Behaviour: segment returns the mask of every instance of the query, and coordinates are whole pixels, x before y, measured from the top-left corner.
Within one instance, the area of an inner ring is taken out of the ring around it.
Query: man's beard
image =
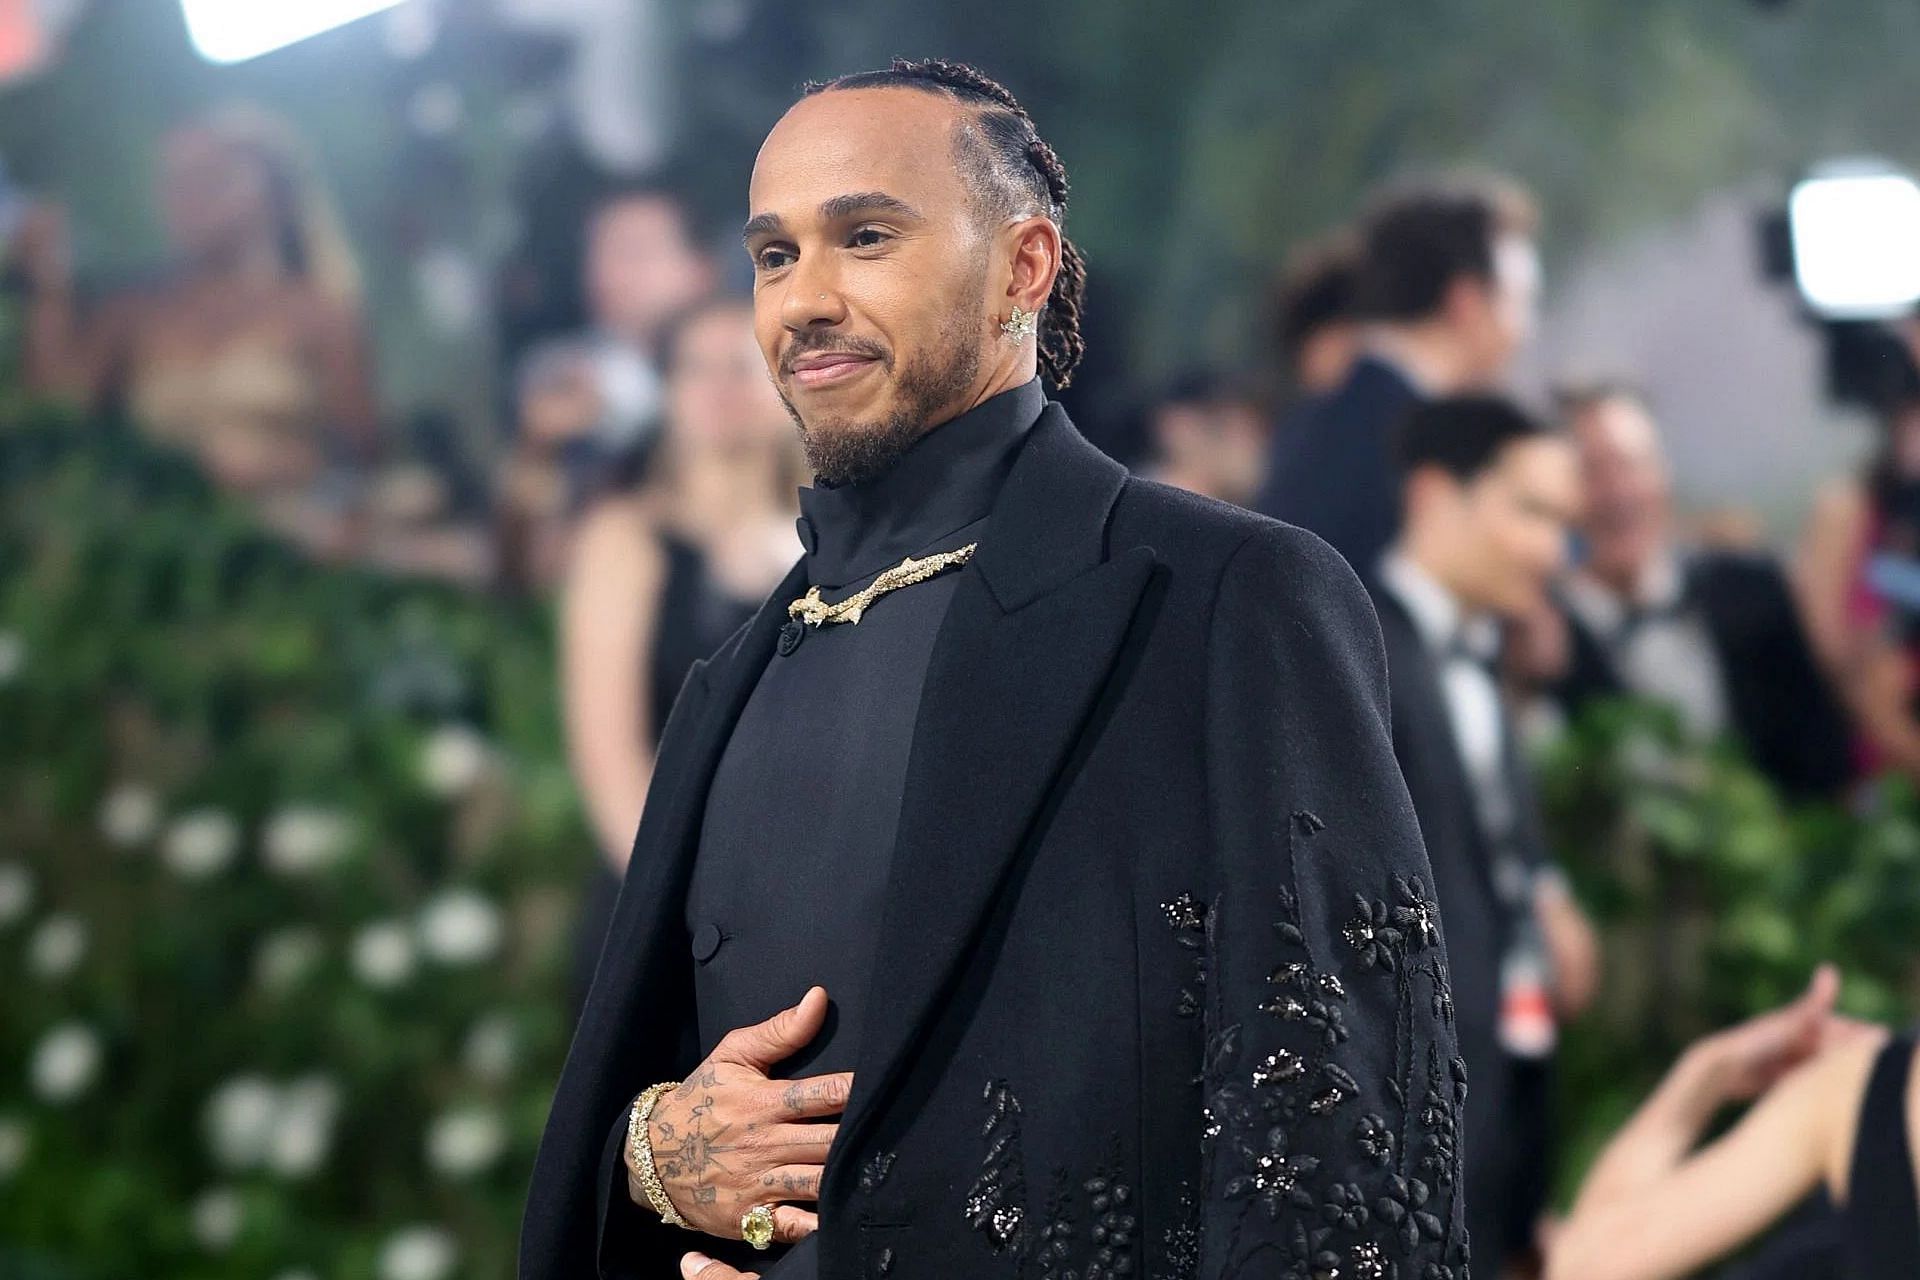
[[[964,310],[953,310],[935,345],[895,373],[891,354],[876,345],[829,339],[809,345],[798,335],[784,360],[818,351],[853,350],[876,357],[882,365],[882,372],[894,378],[900,404],[891,415],[878,421],[861,422],[843,418],[821,418],[810,425],[802,419],[783,386],[776,387],[798,430],[805,455],[817,482],[830,487],[864,483],[884,475],[935,424],[932,416],[964,395],[977,377],[982,361],[982,335],[978,325],[970,322]]]

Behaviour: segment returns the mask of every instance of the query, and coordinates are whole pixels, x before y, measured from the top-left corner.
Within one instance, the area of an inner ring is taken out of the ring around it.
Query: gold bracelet
[[[671,1202],[659,1177],[654,1160],[649,1123],[651,1114],[659,1098],[667,1092],[679,1087],[680,1082],[663,1082],[650,1087],[637,1096],[631,1106],[628,1133],[628,1163],[650,1207],[669,1225],[693,1229]]]

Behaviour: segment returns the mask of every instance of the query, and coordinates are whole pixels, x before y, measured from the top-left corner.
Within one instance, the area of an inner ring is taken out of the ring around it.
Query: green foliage
[[[524,1184],[567,1036],[567,927],[591,845],[576,808],[555,725],[549,620],[528,609],[303,561],[209,489],[185,462],[144,445],[120,428],[13,403],[0,412],[0,992],[0,1274],[54,1278],[310,1276],[434,1280],[449,1242],[459,1276],[509,1277]],[[397,1238],[412,1225],[448,1233]]]
[[[1842,1006],[1859,1016],[1899,1025],[1909,1019],[1915,1006],[1916,957],[1912,943],[1920,928],[1920,804],[1904,780],[1875,782],[1854,807],[1784,804],[1764,778],[1728,746],[1688,746],[1670,711],[1623,700],[1594,707],[1542,760],[1541,791],[1553,845],[1603,934],[1605,967],[1599,1007],[1567,1030],[1561,1058],[1562,1112],[1568,1139],[1563,1181],[1567,1186],[1690,1040],[1784,1001],[1802,989],[1818,963],[1835,962],[1844,976]]]

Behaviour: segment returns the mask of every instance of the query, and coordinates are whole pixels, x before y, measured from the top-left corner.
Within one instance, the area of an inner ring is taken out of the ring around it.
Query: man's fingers
[[[758,1176],[764,1201],[783,1200],[818,1200],[822,1167],[817,1165],[791,1164],[773,1168]]]
[[[800,1002],[760,1023],[730,1031],[714,1049],[710,1059],[752,1067],[764,1073],[808,1044],[818,1033],[824,1022],[828,1004],[825,989],[817,986],[809,989]]]
[[[783,1116],[794,1119],[827,1117],[841,1114],[845,1110],[853,1081],[853,1072],[844,1072],[786,1081],[779,1089],[779,1110]]]
[[[760,1141],[754,1144],[759,1154],[773,1158],[779,1163],[823,1163],[840,1126],[828,1123],[795,1123],[772,1125],[761,1131]]]
[[[696,1252],[687,1254],[681,1259],[680,1270],[682,1280],[758,1280],[758,1273],[743,1273],[725,1263]]]
[[[772,1209],[775,1241],[786,1244],[794,1244],[817,1231],[818,1227],[817,1213],[789,1205],[781,1205]]]

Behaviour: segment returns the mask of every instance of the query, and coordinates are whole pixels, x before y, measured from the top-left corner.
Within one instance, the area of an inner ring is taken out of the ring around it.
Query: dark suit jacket
[[[1466,1113],[1467,1189],[1478,1258],[1491,1269],[1501,1248],[1496,1225],[1504,1222],[1498,1198],[1507,1188],[1514,1151],[1505,1054],[1497,1039],[1502,959],[1513,939],[1512,920],[1495,893],[1489,842],[1459,750],[1435,660],[1406,608],[1384,588],[1374,591],[1390,674],[1394,750],[1411,796],[1432,867],[1447,934],[1459,1042],[1473,1086]],[[1517,851],[1535,867],[1545,864],[1548,854],[1522,753],[1511,749],[1506,756],[1509,789],[1518,800]],[[1506,741],[1515,742],[1510,720]]]
[[[1125,474],[1050,405],[1025,444],[943,621],[920,706],[855,1084],[823,1181],[818,1265],[827,1280],[1046,1274],[1166,1276],[1279,1276],[1295,1265],[1399,1263],[1401,1275],[1464,1278],[1457,1119],[1462,1094],[1429,869],[1390,745],[1380,636],[1365,593],[1340,559],[1307,533]],[[579,1280],[593,1274],[663,1280],[700,1237],[662,1226],[615,1187],[603,1198],[601,1158],[635,1092],[691,1070],[692,960],[682,914],[704,795],[721,752],[803,582],[797,569],[737,637],[690,677],[670,720],[622,896],[538,1154],[521,1241],[522,1280]]]
[[[1785,577],[1772,558],[1729,551],[1700,551],[1684,561],[1686,599],[1697,601],[1720,665],[1732,729],[1758,767],[1788,795],[1805,796],[1833,793],[1848,781],[1853,771],[1847,718],[1816,663]],[[1555,693],[1571,716],[1593,698],[1620,695],[1625,689],[1603,646],[1571,610],[1565,610],[1574,646],[1569,671]]]
[[[1401,485],[1392,450],[1393,435],[1421,396],[1399,371],[1377,358],[1364,356],[1357,360],[1342,387],[1302,404],[1276,428],[1266,483],[1254,509],[1313,531],[1340,552],[1362,577],[1371,579],[1380,557],[1396,536],[1400,525]]]

